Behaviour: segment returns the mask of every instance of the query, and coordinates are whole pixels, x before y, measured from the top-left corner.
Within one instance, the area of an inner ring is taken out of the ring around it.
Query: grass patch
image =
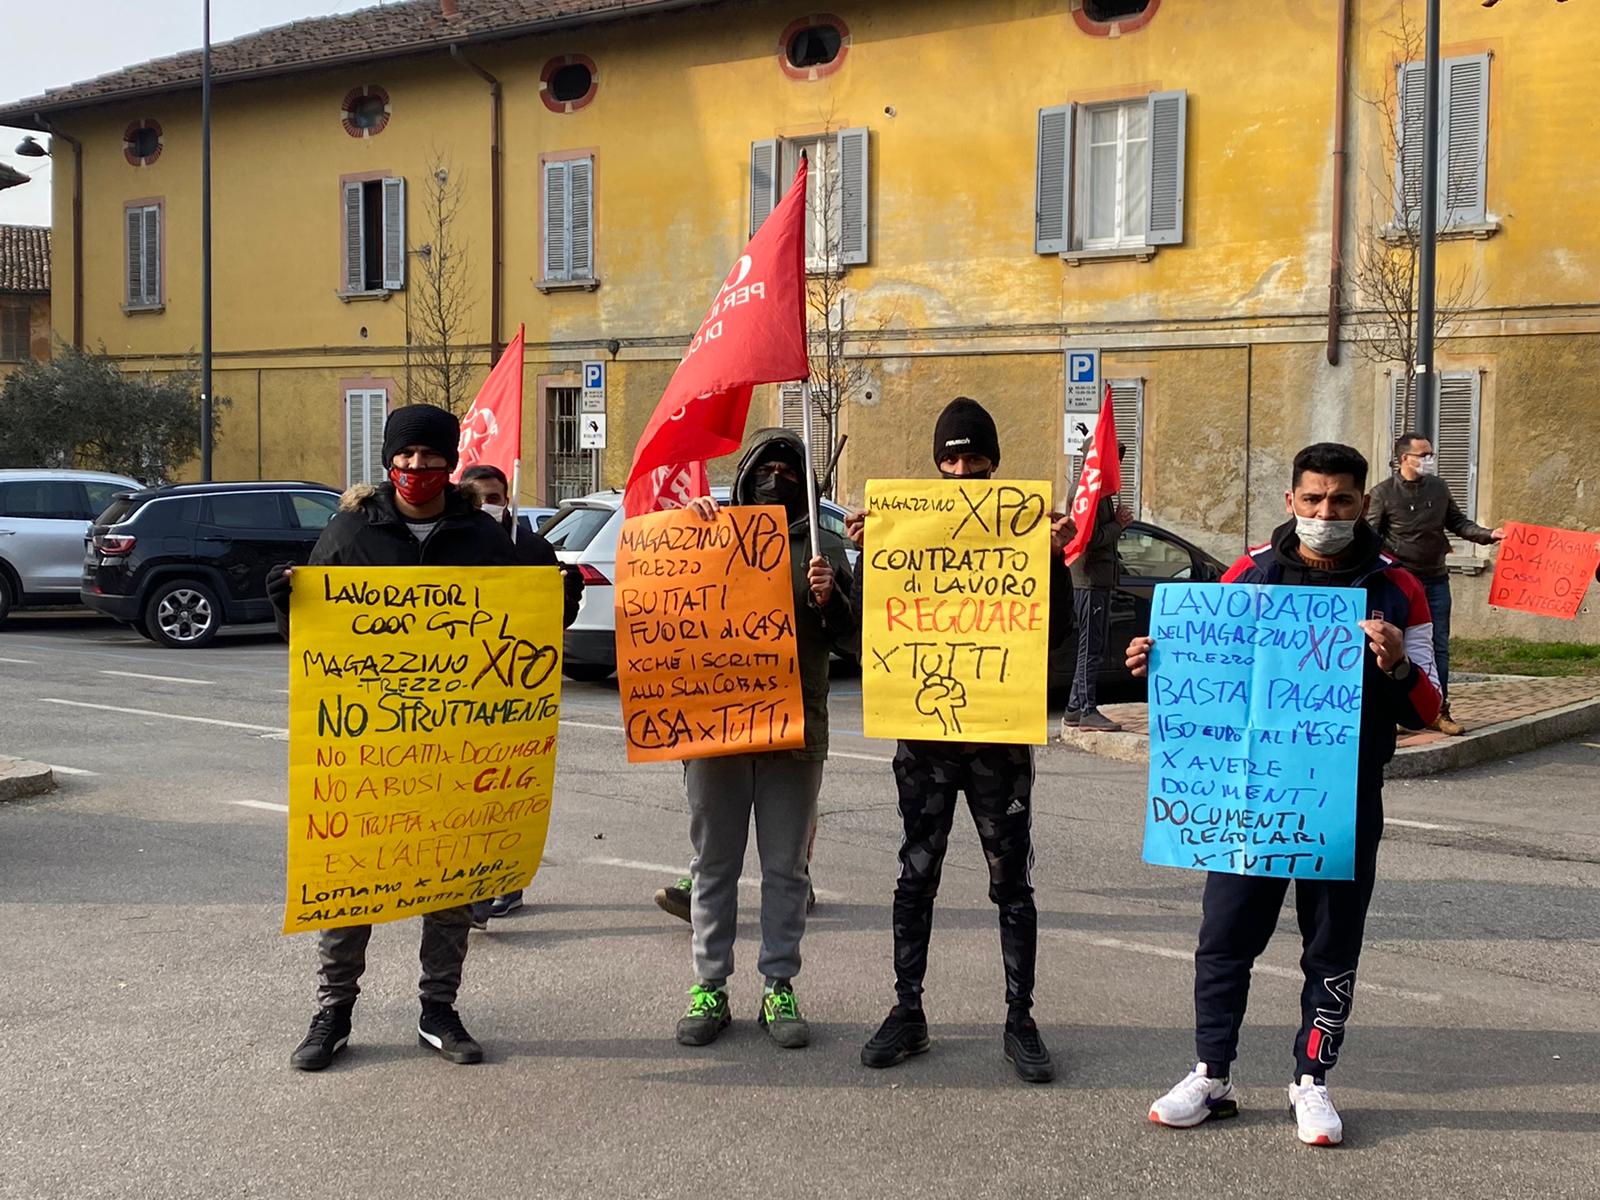
[[[1566,642],[1539,642],[1513,638],[1475,639],[1452,638],[1450,653],[1451,673],[1462,672],[1540,676],[1600,676],[1600,646]]]

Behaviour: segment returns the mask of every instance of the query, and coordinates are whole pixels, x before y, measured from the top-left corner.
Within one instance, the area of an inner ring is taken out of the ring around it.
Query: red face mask
[[[424,507],[439,497],[448,483],[449,468],[407,470],[391,466],[389,477],[401,499],[413,507]]]

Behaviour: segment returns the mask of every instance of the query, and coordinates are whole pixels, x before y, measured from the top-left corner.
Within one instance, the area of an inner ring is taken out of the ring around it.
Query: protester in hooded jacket
[[[1032,889],[1031,801],[1034,779],[1034,750],[1028,745],[901,741],[893,761],[903,830],[893,908],[895,1006],[860,1053],[867,1067],[886,1068],[931,1048],[922,999],[935,901],[959,794],[965,793],[990,874],[989,893],[998,910],[1007,1007],[1002,1043],[1004,1056],[1023,1081],[1041,1083],[1054,1079],[1054,1065],[1033,1018],[1038,919]],[[989,479],[1001,464],[998,436],[993,418],[977,401],[959,396],[944,409],[933,430],[933,461],[946,479]],[[1073,603],[1072,580],[1062,554],[1074,531],[1070,517],[1051,513],[1050,645],[1058,644],[1068,626]],[[864,547],[868,514],[857,512],[846,522],[851,538]]]
[[[1303,951],[1302,1022],[1294,1046],[1295,1072],[1287,1094],[1302,1143],[1335,1146],[1342,1141],[1343,1125],[1326,1088],[1326,1073],[1336,1064],[1350,1015],[1367,910],[1374,890],[1378,849],[1383,830],[1383,771],[1395,751],[1397,724],[1412,730],[1430,725],[1440,710],[1429,603],[1420,582],[1384,550],[1374,529],[1363,519],[1367,462],[1361,454],[1348,446],[1320,442],[1297,454],[1286,503],[1291,519],[1275,531],[1269,544],[1250,549],[1226,574],[1222,582],[1361,589],[1369,618],[1359,623],[1367,639],[1361,700],[1356,794],[1354,879],[1350,881],[1294,880]],[[1236,1114],[1239,1106],[1230,1075],[1248,997],[1252,965],[1273,935],[1290,882],[1287,878],[1209,872],[1206,880],[1195,965],[1196,1065],[1186,1077],[1151,1106],[1149,1120],[1182,1129]],[[1135,677],[1146,674],[1152,638],[1140,637],[1129,645],[1126,662]]]
[[[310,566],[515,566],[520,560],[501,526],[476,508],[448,479],[457,462],[458,420],[445,410],[424,404],[397,408],[386,421],[382,454],[389,478],[376,486],[352,488],[342,499],[340,510],[320,535],[310,559]],[[482,1049],[465,1028],[455,1008],[469,936],[470,904],[427,913],[422,918],[419,1042],[459,1065],[482,1061]],[[320,962],[317,1011],[306,1037],[291,1055],[291,1065],[304,1071],[325,1069],[347,1045],[372,926],[363,925],[321,930],[316,937]],[[293,565],[281,563],[268,573],[268,593],[276,609],[280,630],[288,634]]]
[[[458,487],[476,507],[498,522],[513,542],[514,551],[524,564],[534,566],[559,566],[564,586],[564,607],[563,628],[570,627],[581,608],[584,585],[579,570],[562,564],[547,539],[529,529],[517,529],[509,508],[509,482],[499,468],[489,464],[477,464],[466,469],[460,475]],[[520,889],[473,905],[473,928],[486,930],[488,919],[506,917],[524,908],[524,891]]]
[[[693,854],[690,865],[693,960],[696,978],[687,1012],[675,1030],[678,1043],[697,1046],[711,1043],[731,1022],[727,985],[733,971],[739,883],[753,813],[761,868],[761,944],[757,966],[765,981],[759,1020],[780,1047],[795,1048],[809,1044],[809,1029],[800,1012],[792,982],[801,968],[800,944],[806,927],[808,883],[807,856],[828,747],[829,660],[833,649],[859,654],[859,612],[843,540],[823,530],[820,556],[810,558],[805,447],[800,438],[784,429],[758,431],[737,469],[732,505],[781,505],[788,515],[791,556],[787,569],[792,583],[805,734],[804,749],[743,754],[688,761],[685,770]],[[689,506],[704,519],[714,519],[719,508],[714,498],[700,497]]]

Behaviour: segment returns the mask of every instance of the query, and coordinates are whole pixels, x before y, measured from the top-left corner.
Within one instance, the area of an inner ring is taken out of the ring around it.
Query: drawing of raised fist
[[[964,684],[950,675],[930,674],[924,678],[916,700],[917,711],[922,715],[937,717],[945,734],[960,733],[962,729],[958,714],[968,703]]]

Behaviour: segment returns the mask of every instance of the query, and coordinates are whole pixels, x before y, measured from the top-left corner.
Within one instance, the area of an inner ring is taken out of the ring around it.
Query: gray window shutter
[[[547,162],[544,166],[544,274],[545,280],[556,281],[568,280],[571,275],[568,248],[568,164],[564,162]]]
[[[1127,447],[1127,454],[1122,463],[1122,487],[1116,498],[1119,503],[1128,505],[1137,518],[1140,514],[1144,381],[1140,379],[1108,380],[1111,390],[1117,439]],[[1072,454],[1070,464],[1070,485],[1075,490],[1083,462],[1083,454]],[[1097,414],[1087,414],[1092,435]]]
[[[1415,431],[1413,427],[1416,416],[1414,400],[1413,378],[1409,370],[1401,369],[1392,372],[1390,376],[1390,444],[1386,449],[1392,454],[1393,443],[1403,434]]]
[[[143,210],[144,235],[142,248],[144,261],[143,277],[144,291],[143,303],[147,305],[160,305],[162,301],[162,282],[160,277],[161,259],[161,207],[149,206]]]
[[[779,384],[779,425],[797,435],[803,435],[804,386],[800,381]],[[832,455],[832,447],[829,442],[826,418],[818,406],[815,394],[813,398],[812,423],[813,441],[811,452],[813,467],[820,481],[826,471]]]
[[[365,260],[363,206],[363,187],[360,182],[343,184],[343,214],[345,237],[345,291],[349,293],[365,291]]]
[[[347,391],[345,395],[345,432],[347,447],[347,486],[364,481],[367,451],[365,394],[357,391]]]
[[[1075,123],[1075,105],[1069,104],[1039,109],[1037,125],[1035,251],[1040,254],[1062,253],[1068,249],[1072,146]]]
[[[752,142],[750,158],[750,191],[749,236],[753,237],[776,206],[779,198],[778,178],[780,158],[779,151],[780,144],[777,138]]]
[[[382,458],[383,430],[387,414],[387,393],[383,391],[372,391],[367,394],[366,413],[366,450],[367,482],[377,483],[383,480],[387,472],[387,467]]]
[[[1397,88],[1399,109],[1396,134],[1397,158],[1395,171],[1396,203],[1395,224],[1406,228],[1415,227],[1420,217],[1423,174],[1425,98],[1425,71],[1422,63],[1406,63],[1399,66]]]
[[[143,236],[143,218],[141,209],[131,207],[125,210],[126,226],[126,283],[125,304],[130,307],[141,305],[144,292],[143,280],[144,255],[142,250]]]
[[[1478,371],[1443,372],[1439,375],[1438,436],[1434,439],[1439,475],[1446,481],[1457,504],[1467,516],[1475,518],[1477,478],[1477,438],[1482,374]]]
[[[1441,226],[1483,223],[1486,211],[1486,178],[1489,54],[1447,60],[1442,66],[1441,86],[1442,146],[1440,212]]]
[[[865,128],[852,128],[839,131],[837,138],[839,168],[840,216],[839,259],[840,265],[863,265],[868,262],[869,240],[869,131]]]
[[[592,192],[593,158],[585,158],[570,162],[568,177],[570,212],[571,275],[573,279],[592,279],[594,275],[592,217],[593,213]]]
[[[383,259],[384,289],[398,290],[404,287],[406,262],[405,207],[405,180],[401,178],[384,178],[382,182],[383,212]]]
[[[1149,168],[1146,245],[1182,244],[1183,239],[1187,94],[1185,90],[1152,93],[1148,98]]]

